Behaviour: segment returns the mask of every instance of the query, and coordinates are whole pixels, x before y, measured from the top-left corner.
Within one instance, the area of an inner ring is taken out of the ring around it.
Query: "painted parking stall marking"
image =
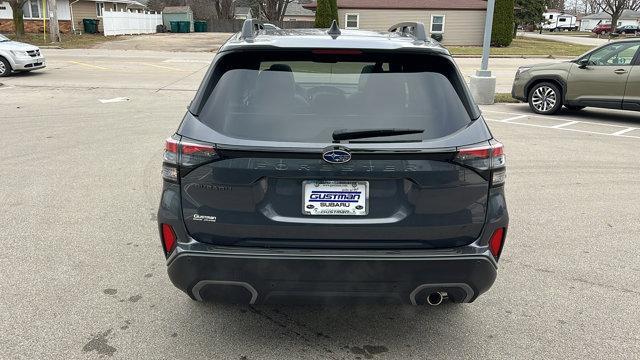
[[[601,123],[590,121],[583,121],[571,119],[563,119],[562,117],[540,116],[542,115],[514,113],[484,109],[483,112],[487,121],[542,128],[565,131],[569,131],[588,134],[603,135],[608,136],[640,139],[640,127],[634,127],[630,126],[605,123]]]

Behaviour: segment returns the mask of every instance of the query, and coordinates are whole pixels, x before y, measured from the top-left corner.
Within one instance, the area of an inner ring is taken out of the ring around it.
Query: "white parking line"
[[[621,135],[630,132],[634,130],[635,130],[639,129],[637,128],[630,127],[619,131],[612,134],[610,135]]]
[[[567,126],[578,124],[581,123],[578,121],[569,121],[565,123],[552,126],[550,127],[555,129],[560,128]]]
[[[528,117],[528,115],[519,115],[521,116],[516,116],[500,120],[496,120],[498,121],[503,122],[508,122],[524,118]]]
[[[638,130],[639,128],[632,127],[613,124],[606,124],[593,122],[572,120],[567,120],[555,117],[532,115],[525,115],[500,111],[484,110],[483,113],[491,113],[511,115],[518,115],[505,119],[493,119],[485,117],[487,121],[504,123],[518,125],[541,128],[567,131],[590,134],[599,135],[619,137],[640,139],[640,136],[626,134],[634,130]],[[586,124],[610,127],[617,129],[621,128],[623,129],[612,133],[571,128],[570,126],[577,125],[579,124]],[[533,120],[537,118],[542,119],[549,119],[557,121],[566,121],[565,123],[553,125],[546,125],[530,123],[518,122],[517,119],[529,118]]]
[[[559,121],[572,121],[557,117],[532,114],[530,115],[522,115],[522,114],[490,110],[483,110],[483,112],[488,112],[501,114],[512,115],[521,115],[525,117],[539,118],[544,119]],[[581,120],[577,122],[584,124],[598,125],[613,126],[611,127],[625,128],[629,127],[625,125],[620,125],[605,123],[599,123],[587,121],[581,121]]]

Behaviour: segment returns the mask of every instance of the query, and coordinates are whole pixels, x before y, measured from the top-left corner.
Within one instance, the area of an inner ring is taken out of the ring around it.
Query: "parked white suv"
[[[31,45],[14,41],[12,41],[0,33],[0,77],[8,76],[14,71],[29,71],[43,68],[46,66],[44,57],[38,47]]]

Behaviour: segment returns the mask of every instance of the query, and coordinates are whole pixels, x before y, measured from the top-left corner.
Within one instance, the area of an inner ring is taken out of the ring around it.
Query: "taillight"
[[[217,154],[213,145],[199,142],[192,140],[181,140],[171,137],[166,140],[165,145],[165,151],[163,157],[162,175],[164,179],[169,181],[178,182],[180,169],[187,170],[189,168],[217,158]]]
[[[459,149],[454,160],[457,163],[472,168],[476,170],[491,181],[491,186],[496,186],[503,185],[506,179],[506,157],[504,153],[504,145],[496,141],[491,141],[488,145],[473,147]]]
[[[161,225],[162,237],[162,241],[165,253],[167,254],[171,253],[174,249],[176,244],[176,237],[175,233],[172,228],[169,224],[163,224]]]
[[[499,228],[494,231],[489,241],[489,247],[490,251],[495,258],[499,258],[504,242],[505,228]]]

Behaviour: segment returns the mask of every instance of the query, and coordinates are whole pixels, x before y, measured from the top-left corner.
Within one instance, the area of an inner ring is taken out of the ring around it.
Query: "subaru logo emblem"
[[[349,162],[351,159],[351,155],[346,149],[342,148],[329,148],[324,151],[322,155],[323,160],[329,163],[335,164],[339,164]]]

